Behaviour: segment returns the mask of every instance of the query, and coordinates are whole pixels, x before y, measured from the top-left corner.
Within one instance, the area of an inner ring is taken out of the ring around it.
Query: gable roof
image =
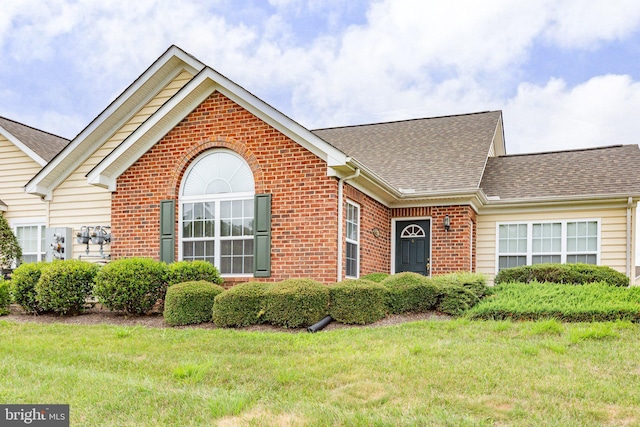
[[[2,135],[17,146],[30,157],[39,164],[43,166],[64,148],[70,140],[34,128],[0,116],[0,135]]]
[[[478,189],[488,155],[497,132],[501,129],[501,111],[487,112],[364,125],[314,130],[314,133],[372,170],[381,178],[401,192],[430,193],[446,191],[472,191]]]
[[[164,87],[183,70],[188,70],[194,75],[205,66],[200,61],[175,46],[171,46],[165,53],[158,58],[155,62],[84,129],[35,176],[25,186],[27,193],[38,195],[46,198],[50,198],[54,189],[96,151],[119,129],[145,105]]]
[[[489,158],[481,184],[484,193],[490,198],[504,200],[530,200],[538,198],[579,198],[599,196],[640,196],[640,148],[636,145],[616,145],[612,146],[574,150],[502,156]]]

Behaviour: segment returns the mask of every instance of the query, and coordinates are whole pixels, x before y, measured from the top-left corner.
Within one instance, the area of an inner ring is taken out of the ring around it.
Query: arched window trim
[[[410,224],[403,229],[401,233],[401,238],[419,238],[426,237],[426,234],[424,229],[420,226],[416,224]]]
[[[221,272],[224,277],[253,277],[253,271],[253,255],[253,232],[246,232],[246,227],[242,227],[242,235],[226,235],[222,230],[224,226],[221,213],[223,206],[243,201],[243,223],[251,219],[252,226],[255,219],[255,212],[248,217],[245,210],[249,209],[253,210],[255,191],[255,183],[252,172],[246,160],[236,153],[230,150],[221,147],[206,151],[195,158],[183,176],[180,186],[179,207],[179,235],[178,255],[180,260],[189,259],[202,259],[212,262]],[[253,191],[194,195],[184,196],[185,186],[192,171],[202,159],[216,153],[224,153],[232,155],[241,161],[251,174]],[[209,230],[213,229],[213,236],[197,237],[191,228],[195,228],[195,224],[188,225],[189,221],[185,215],[185,205],[189,205],[188,210],[194,209],[195,204],[203,205],[210,204],[213,215],[214,226],[207,225],[207,215],[205,214],[203,223],[197,225]],[[236,244],[244,246],[243,255],[243,272],[236,272],[232,266],[229,272],[225,270],[228,265],[234,266],[234,259],[237,263],[237,255],[234,251]],[[223,244],[227,248],[230,243],[234,246],[231,257],[224,257],[222,248]],[[202,257],[194,257],[196,245],[205,245]],[[214,245],[213,256],[207,255],[210,243]],[[191,257],[184,254],[186,249],[190,249],[192,253]],[[185,237],[185,230],[192,232],[193,236]],[[244,257],[247,253],[249,249],[249,257]],[[192,247],[186,248],[190,243]]]

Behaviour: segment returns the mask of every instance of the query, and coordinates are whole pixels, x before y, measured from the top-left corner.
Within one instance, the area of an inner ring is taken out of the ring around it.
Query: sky
[[[640,2],[636,0],[377,0],[135,0],[2,0],[0,19],[0,115],[67,138],[73,138],[173,43],[309,129],[497,110],[502,110],[508,154],[640,143]]]

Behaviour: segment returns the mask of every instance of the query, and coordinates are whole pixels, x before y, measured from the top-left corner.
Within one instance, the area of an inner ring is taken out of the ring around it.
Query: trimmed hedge
[[[220,327],[243,327],[267,322],[265,316],[266,294],[274,285],[270,283],[254,282],[247,282],[235,286],[216,296],[214,301],[212,318],[214,323]]]
[[[629,286],[629,278],[625,275],[609,267],[577,263],[579,264],[539,264],[527,266],[515,267],[501,270],[496,276],[494,282],[497,285],[504,283],[517,282],[523,283],[538,282],[542,283],[546,282],[562,284],[570,284],[579,285],[596,282],[605,282],[612,286]]]
[[[462,285],[454,284],[441,287],[439,295],[437,309],[440,312],[454,316],[458,316],[463,314],[478,303],[479,299],[475,292],[473,290]]]
[[[215,297],[225,290],[221,286],[204,280],[199,281],[193,281],[176,284],[168,288],[166,295],[163,315],[166,323],[172,326],[196,324],[211,321],[211,315]]]
[[[0,316],[3,315],[9,314],[9,307],[11,303],[11,295],[10,290],[9,283],[0,277]]]
[[[461,286],[473,292],[477,298],[482,298],[489,292],[489,288],[486,283],[486,276],[478,273],[464,272],[455,272],[457,273],[452,273],[433,276],[432,279],[438,286],[443,287],[456,285]]]
[[[94,294],[105,307],[113,311],[122,311],[126,313],[139,315],[149,313],[158,301],[164,299],[167,287],[168,268],[166,264],[147,258],[127,258],[110,262],[101,269],[95,280]]]
[[[553,318],[563,321],[579,322],[627,320],[636,322],[640,322],[640,288],[636,287],[627,288],[611,286],[604,282],[596,282],[579,286],[567,286],[563,284],[533,282],[529,284],[519,283],[510,283],[498,285],[493,295],[486,298],[475,307],[469,311],[468,316],[473,319],[492,319],[535,320]]]
[[[86,261],[76,260],[62,260],[49,263],[42,269],[40,277],[35,287],[37,303],[45,310],[49,310],[64,315],[82,313],[86,300],[91,294],[94,279],[99,269],[98,265]]]
[[[433,281],[426,277],[417,273],[408,272],[404,272],[387,277],[382,283],[388,290],[387,297],[387,305],[390,313],[395,314],[399,314],[407,312],[426,312],[436,307],[439,292],[438,287]]]
[[[170,286],[181,283],[199,281],[205,281],[216,284],[221,285],[223,281],[218,269],[212,264],[208,262],[200,260],[196,260],[192,261],[181,261],[172,263],[168,265],[168,285]]]
[[[273,325],[289,328],[307,327],[317,322],[328,315],[329,309],[329,292],[328,287],[316,281],[309,279],[288,279],[278,283],[266,292],[265,319]]]
[[[35,263],[28,263],[22,264],[13,271],[11,282],[11,290],[15,302],[20,305],[25,312],[32,313],[39,313],[45,311],[38,302],[36,292],[36,286],[41,275],[42,269],[49,264],[45,262],[37,262]]]
[[[339,322],[347,324],[367,324],[372,323],[385,317],[387,310],[386,302],[387,296],[387,288],[383,285],[369,280],[361,279],[355,280],[346,280],[329,286],[330,303],[329,308],[329,313],[333,319]]]
[[[374,272],[360,277],[360,279],[371,281],[378,283],[380,283],[389,277],[390,275],[389,273],[379,272]]]

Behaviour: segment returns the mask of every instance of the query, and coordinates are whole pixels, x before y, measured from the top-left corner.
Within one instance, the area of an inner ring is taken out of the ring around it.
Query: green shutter
[[[270,263],[271,255],[271,194],[257,194],[254,199],[255,207],[254,213],[255,217],[254,240],[254,277],[270,277],[271,273]]]
[[[160,261],[170,263],[174,262],[175,244],[175,200],[164,200],[160,202]]]

